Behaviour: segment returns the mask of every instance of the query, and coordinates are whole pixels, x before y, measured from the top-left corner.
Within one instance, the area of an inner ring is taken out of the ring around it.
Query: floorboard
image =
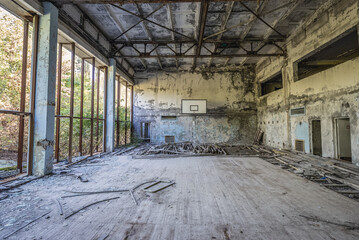
[[[9,193],[10,197],[1,201],[0,238],[6,235],[47,210],[51,210],[50,214],[15,234],[8,239],[193,239],[354,239],[359,239],[359,229],[349,230],[344,227],[321,221],[311,221],[301,216],[316,217],[329,222],[350,225],[359,224],[359,203],[279,168],[255,157],[218,156],[148,159],[133,159],[129,156],[115,156],[100,159],[92,164],[73,166],[70,172],[56,174],[30,183],[19,188],[17,193]],[[175,180],[175,185],[157,193],[147,193],[141,190],[134,192],[139,205],[135,205],[129,193],[116,193],[75,197],[60,199],[64,209],[64,215],[60,215],[55,200],[66,195],[65,190],[76,191],[94,191],[126,188],[130,188],[142,182],[154,179]],[[120,196],[119,199],[92,206],[65,220],[65,216],[87,204],[103,199]],[[75,177],[79,175],[83,176],[90,181],[85,184]]]

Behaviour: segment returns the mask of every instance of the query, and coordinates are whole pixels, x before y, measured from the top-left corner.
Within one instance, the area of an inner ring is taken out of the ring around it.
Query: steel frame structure
[[[74,115],[75,69],[75,55],[76,47],[75,43],[59,43],[58,67],[57,72],[58,77],[57,81],[55,117],[55,143],[54,148],[55,154],[54,156],[57,163],[60,159],[60,147],[61,119],[69,119],[68,157],[68,161],[72,163],[73,147],[73,139],[74,135],[73,130],[75,119],[80,121],[79,148],[80,155],[84,154],[83,144],[84,120],[88,120],[91,122],[90,151],[89,155],[91,156],[100,151],[100,123],[103,122],[103,129],[106,129],[105,113],[106,107],[104,103],[104,117],[100,118],[100,94],[101,74],[104,73],[105,85],[107,81],[107,66],[96,67],[96,61],[95,57],[87,57],[81,58],[81,83],[80,92],[81,96],[79,117]],[[38,52],[39,16],[33,13],[33,18],[23,18],[23,25],[24,29],[23,34],[22,59],[20,99],[20,104],[19,111],[7,109],[0,109],[0,115],[11,115],[19,117],[18,139],[17,170],[18,173],[24,173],[23,161],[25,130],[25,121],[27,117],[29,121],[28,144],[27,174],[32,176],[34,141],[34,125],[35,117],[33,113],[35,112],[36,80],[36,71],[31,71],[31,79],[30,86],[31,90],[29,99],[26,98],[28,53],[29,33],[30,22],[32,22],[32,55],[31,57],[32,69],[37,69]],[[61,94],[62,68],[62,51],[65,44],[70,45],[71,53],[71,72],[70,111],[69,115],[61,115]],[[92,64],[91,90],[91,113],[90,117],[86,117],[83,109],[84,103],[84,88],[85,72],[84,68],[86,60]],[[127,124],[130,123],[132,128],[132,114],[130,119],[126,119],[126,136],[127,134]],[[120,139],[120,123],[115,131],[119,134],[117,138]],[[105,151],[106,141],[104,137],[102,151]],[[121,106],[118,100],[117,110],[119,115]],[[126,82],[126,94],[129,87],[134,88]],[[26,104],[29,100],[29,110],[26,112]],[[104,99],[106,99],[106,88],[104,88]],[[118,83],[120,87],[120,77],[117,75]],[[118,139],[117,144],[118,148],[121,144]],[[128,77],[127,72],[120,68]],[[126,97],[126,108],[128,106]],[[129,143],[126,139],[126,144]]]
[[[72,162],[73,152],[72,145],[73,147],[73,120],[78,119],[80,123],[79,136],[79,150],[81,157],[83,154],[83,120],[91,120],[90,130],[91,134],[90,139],[90,150],[89,157],[99,152],[100,146],[100,122],[103,122],[103,132],[106,132],[106,116],[105,114],[107,106],[107,66],[102,66],[97,68],[97,77],[96,74],[96,60],[94,57],[82,58],[81,63],[80,106],[80,116],[74,116],[74,97],[75,87],[74,83],[75,77],[75,54],[76,48],[75,43],[59,43],[58,68],[57,93],[56,112],[55,119],[56,117],[55,155],[56,162],[60,162],[60,144],[61,124],[60,119],[63,118],[69,119],[69,133],[67,158],[70,163]],[[61,93],[62,71],[62,49],[65,44],[71,45],[71,66],[70,70],[71,74],[70,109],[69,115],[61,115]],[[91,61],[92,68],[91,85],[91,113],[90,117],[84,117],[84,113],[83,109],[84,103],[84,79],[85,73],[84,69],[85,65],[85,60]],[[120,140],[120,131],[121,121],[119,121],[120,111],[120,93],[121,93],[119,76],[117,76],[118,84],[117,83],[118,88],[117,113],[116,146],[118,147],[121,145]],[[104,99],[103,118],[100,118],[100,99],[101,73],[104,73]],[[106,138],[103,138],[103,145],[102,152],[105,151],[106,143]],[[125,119],[126,128],[129,121],[132,126],[132,122]],[[95,93],[96,95],[96,110],[95,107]],[[126,104],[125,106],[127,109],[127,100],[125,100]],[[127,134],[127,130],[125,130],[125,135]],[[95,86],[97,87],[96,92],[95,91]],[[125,145],[129,142],[125,141]],[[95,114],[95,109],[96,111],[96,117]]]
[[[30,112],[26,112],[26,90],[27,70],[27,66],[29,35],[29,22],[26,18],[23,21],[23,35],[22,58],[21,83],[20,102],[20,106],[19,111],[14,110],[10,110],[0,109],[0,114],[19,116],[18,140],[17,161],[17,169],[18,173],[23,173],[23,150],[24,146],[25,124],[25,117],[29,117],[30,130],[28,134],[33,135],[33,128],[30,127],[33,125],[33,109],[31,104],[30,108]],[[38,28],[37,21],[35,21],[33,27],[33,34],[35,38],[37,38]],[[30,151],[32,145],[30,145],[28,150],[30,154],[28,156],[28,162],[32,164],[32,155]],[[30,103],[33,104],[35,97],[35,95],[31,95]],[[27,171],[31,173],[33,171],[29,163]]]

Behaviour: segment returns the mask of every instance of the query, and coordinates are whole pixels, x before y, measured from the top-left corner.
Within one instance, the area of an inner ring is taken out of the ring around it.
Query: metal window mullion
[[[81,65],[81,90],[80,96],[81,94],[80,103],[80,120],[79,137],[79,152],[81,157],[83,154],[83,146],[82,148],[83,140],[83,116],[84,94],[84,77],[85,71],[84,73],[85,64],[85,60],[86,59],[82,58]]]
[[[97,82],[97,99],[96,116],[97,116],[96,119],[96,152],[100,151],[99,150],[99,97],[100,81],[100,75],[101,71],[99,67],[98,69]]]
[[[128,101],[127,102],[128,95],[127,97],[128,93],[128,84],[126,80],[125,91],[125,146],[127,143],[127,103]]]
[[[33,19],[33,37],[32,56],[31,65],[32,63],[31,72],[31,93],[30,112],[31,112],[29,125],[29,129],[28,160],[28,175],[32,175],[33,165],[33,159],[34,137],[34,133],[35,105],[35,101],[36,91],[35,93],[36,85],[36,71],[37,67],[38,49],[38,43],[39,21],[39,16],[35,15]]]
[[[92,74],[91,91],[91,126],[90,147],[90,156],[94,155],[93,154],[93,145],[94,123],[94,106],[95,82],[95,58],[92,58]]]
[[[120,143],[120,77],[118,77],[117,86],[117,119],[116,134],[117,132],[116,139],[116,146],[119,147]]]
[[[133,92],[134,94],[134,88],[132,84],[131,87],[131,108],[130,123],[130,127],[131,131],[130,129],[131,138],[132,140],[133,130],[134,130],[133,125],[133,111],[134,107],[133,103],[134,99]]]
[[[61,114],[61,91],[62,71],[62,48],[63,44],[61,43],[59,43],[58,60],[58,66],[57,93],[56,113],[57,116],[60,116]],[[55,150],[55,158],[57,162],[59,162],[59,158],[60,150],[59,146],[60,142],[60,119],[59,117],[56,117],[56,131]]]
[[[71,163],[72,161],[72,149],[73,131],[73,122],[74,104],[74,77],[75,59],[75,43],[72,43],[71,46],[71,79],[70,106],[70,115],[69,134],[69,141],[68,162]]]
[[[23,46],[22,65],[21,86],[21,93],[20,108],[20,112],[24,112],[25,110],[26,98],[26,84],[27,64],[27,60],[28,42],[29,22],[26,20],[24,20]],[[22,160],[23,162],[23,152],[24,130],[24,115],[20,115],[19,120],[19,126],[18,153],[17,168],[20,174],[21,173],[23,172]]]
[[[106,117],[107,109],[107,105],[108,103],[107,98],[107,94],[108,76],[108,68],[106,67],[104,67],[104,100],[103,117],[104,120],[103,125],[103,152],[106,152],[106,138],[107,126],[106,122],[107,116]]]

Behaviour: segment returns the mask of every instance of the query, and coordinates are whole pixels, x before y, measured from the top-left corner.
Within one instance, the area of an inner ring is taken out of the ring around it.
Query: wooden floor
[[[359,223],[359,203],[306,180],[257,158],[249,158],[229,156],[146,159],[134,159],[124,156],[105,158],[95,163],[72,168],[72,172],[62,173],[22,186],[22,191],[0,202],[1,206],[1,218],[0,239],[46,211],[51,211],[50,215],[44,217],[13,235],[10,239],[164,239],[276,239],[359,239],[359,229],[352,230],[331,223],[350,225]],[[93,191],[129,188],[139,183],[157,178],[176,181],[176,185],[157,193],[146,193],[141,190],[136,191],[135,195],[140,204],[136,207],[129,193],[85,196],[61,199],[65,215],[60,215],[55,199],[65,195],[64,190],[81,191]],[[95,205],[65,220],[65,216],[91,202],[121,195],[119,199]],[[90,182],[82,182],[75,177],[80,174]],[[8,218],[19,220],[12,225],[6,224]],[[332,223],[311,220],[305,217],[319,218]],[[20,202],[24,207],[19,209],[16,202]]]

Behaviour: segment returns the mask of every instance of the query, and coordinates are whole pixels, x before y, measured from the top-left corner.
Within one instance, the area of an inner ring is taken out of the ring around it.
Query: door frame
[[[323,154],[323,146],[322,129],[322,119],[320,118],[311,118],[310,120],[309,118],[310,124],[309,130],[310,132],[310,148],[311,154],[315,155],[314,154],[314,150],[313,137],[313,121],[320,121],[321,129],[320,133],[321,135],[321,142],[322,156]]]
[[[334,158],[340,160],[341,160],[339,154],[339,142],[338,136],[339,138],[338,130],[339,132],[338,125],[338,120],[344,119],[348,119],[349,121],[350,127],[351,125],[351,121],[350,117],[346,116],[342,116],[344,117],[337,117],[333,118],[333,122],[334,132],[333,130],[334,136],[334,156],[335,154]],[[351,137],[351,131],[350,133],[350,139]],[[351,148],[352,150],[352,145]],[[351,142],[350,143],[351,145]],[[352,156],[352,153],[351,154]]]

